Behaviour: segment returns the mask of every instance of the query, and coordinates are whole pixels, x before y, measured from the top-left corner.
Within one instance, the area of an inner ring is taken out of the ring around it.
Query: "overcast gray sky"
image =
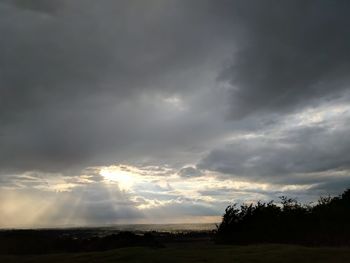
[[[0,0],[0,208],[3,215],[0,219],[0,227],[108,224],[128,222],[217,222],[229,203],[274,199],[286,194],[305,202],[315,201],[320,194],[338,194],[350,185],[350,16],[350,1],[302,0],[288,1],[266,0],[123,0]]]

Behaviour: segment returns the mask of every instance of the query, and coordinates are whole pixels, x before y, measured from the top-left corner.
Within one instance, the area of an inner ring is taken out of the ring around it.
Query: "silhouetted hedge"
[[[309,245],[350,245],[350,188],[341,195],[337,197],[321,197],[316,205],[312,206],[299,204],[295,199],[285,197],[281,197],[281,201],[278,205],[273,202],[259,202],[256,204],[243,205],[239,206],[235,204],[227,207],[223,216],[221,224],[219,225],[216,238],[217,242],[242,244],[261,243],[289,243]]]

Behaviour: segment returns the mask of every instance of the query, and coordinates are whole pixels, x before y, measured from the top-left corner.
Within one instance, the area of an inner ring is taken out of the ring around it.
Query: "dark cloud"
[[[77,166],[81,168],[92,163],[110,163],[118,159],[118,153],[127,147],[132,150],[132,144],[143,145],[146,136],[150,140],[155,140],[153,130],[155,126],[167,127],[162,123],[152,120],[156,114],[159,121],[166,118],[167,110],[162,98],[190,92],[193,75],[198,73],[196,67],[207,60],[208,49],[215,41],[215,30],[208,25],[201,9],[197,16],[192,13],[193,5],[182,2],[164,2],[154,1],[146,4],[138,1],[104,1],[98,4],[94,1],[56,1],[48,3],[44,1],[17,1],[12,5],[5,1],[0,7],[1,19],[0,33],[3,37],[0,46],[1,73],[0,77],[1,95],[0,99],[1,151],[1,168],[25,170],[37,169],[51,171]],[[42,16],[42,12],[56,13],[51,16]],[[156,109],[155,105],[164,103],[162,107]],[[138,105],[143,105],[149,100],[147,108]],[[27,12],[37,9],[41,12]],[[163,111],[165,116],[156,111]]]
[[[338,177],[334,176],[328,180],[325,181],[312,187],[309,191],[310,192],[318,193],[319,196],[324,196],[328,195],[337,196],[342,193],[347,189],[349,188],[350,184],[350,171],[348,171],[346,175],[348,176],[344,176]]]
[[[349,1],[292,1],[284,2],[271,0],[273,1],[232,1],[232,16],[237,39],[235,47],[236,51],[230,65],[221,73],[220,80],[230,83],[232,87],[230,91],[231,97],[231,117],[237,120],[250,114],[272,112],[284,113],[314,104],[318,104],[323,100],[338,96],[348,88],[349,76],[348,72],[350,57],[350,37],[349,32],[350,20],[348,13],[350,6]]]
[[[188,166],[188,167],[181,168],[179,172],[177,173],[182,177],[186,177],[184,178],[188,177],[189,178],[194,177],[198,177],[203,175],[203,174],[200,170],[195,167]]]
[[[71,193],[73,199],[84,196],[76,221],[86,219],[90,222],[103,222],[106,218],[141,217],[133,202],[117,189],[114,198],[108,198],[106,190],[101,188],[104,178],[93,167],[123,163],[139,167],[142,176],[162,176],[162,180],[177,174],[184,178],[203,177],[214,170],[220,179],[256,181],[283,186],[289,184],[308,185],[313,193],[340,189],[348,180],[350,146],[347,138],[350,133],[349,112],[329,114],[327,121],[299,123],[295,116],[312,109],[317,118],[317,110],[326,106],[336,112],[342,107],[349,104],[350,19],[348,15],[350,8],[349,1],[303,0],[283,2],[275,0],[260,1],[232,0],[175,1],[51,0],[0,0],[0,183],[2,187],[24,189],[45,188],[46,180],[66,176],[64,182],[75,184],[76,190]],[[219,211],[204,203],[174,202],[178,194],[175,188],[165,183],[161,185],[135,187],[143,196],[146,207],[159,198],[169,208],[154,208],[153,213],[174,213],[181,210],[184,215],[213,215]],[[70,175],[82,176],[91,183],[91,189]],[[208,195],[231,194],[223,189],[209,190]],[[74,210],[71,206],[62,202],[62,211]]]
[[[227,132],[228,124],[217,124],[224,114],[227,98],[216,95],[214,83],[208,81],[208,72],[222,81],[230,83],[230,111],[235,119],[257,112],[272,112],[280,114],[321,101],[346,89],[349,48],[347,2],[336,2],[295,1],[288,3],[252,1],[203,1],[200,6],[196,1],[152,1],[146,4],[139,1],[104,1],[98,4],[94,1],[17,1],[13,2],[0,1],[1,22],[0,31],[3,38],[0,44],[0,84],[1,166],[3,170],[31,170],[60,171],[64,169],[81,169],[87,166],[139,159],[156,160],[163,155],[171,162],[178,158],[178,165],[196,149],[203,148],[204,142]],[[220,75],[220,63],[233,55],[232,62]],[[234,129],[252,126],[252,121],[235,124]],[[171,112],[172,107],[178,110],[187,110],[186,115],[178,116]],[[189,152],[186,156],[178,156],[179,152]]]
[[[51,14],[55,14],[63,8],[66,1],[67,2],[66,0],[53,0],[49,1],[41,0],[12,0],[10,1],[6,1],[10,4],[13,4],[22,9]]]
[[[317,125],[296,127],[266,135],[249,138],[233,140],[231,143],[222,148],[211,151],[206,157],[202,159],[198,166],[201,169],[206,169],[234,176],[248,180],[254,179],[254,180],[284,184],[328,184],[339,179],[335,173],[337,171],[349,171],[350,167],[350,160],[347,153],[350,151],[350,145],[347,139],[350,130],[348,118],[343,117],[335,123],[331,122],[331,124],[327,122]]]

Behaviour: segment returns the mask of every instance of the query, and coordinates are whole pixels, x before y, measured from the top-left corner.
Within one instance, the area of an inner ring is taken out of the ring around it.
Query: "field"
[[[37,262],[64,263],[74,263],[87,262],[91,263],[98,262],[160,262],[218,262],[216,263],[225,262],[287,262],[295,263],[310,262],[350,262],[350,248],[314,248],[297,246],[281,245],[264,245],[232,246],[211,245],[203,246],[195,246],[183,244],[184,245],[164,248],[145,248],[141,247],[125,248],[102,252],[86,253],[61,254],[22,256],[0,256],[0,262],[7,263]]]

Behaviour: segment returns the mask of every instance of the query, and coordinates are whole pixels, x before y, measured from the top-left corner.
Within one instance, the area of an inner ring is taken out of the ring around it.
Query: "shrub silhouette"
[[[337,197],[321,197],[316,205],[312,206],[299,203],[294,199],[282,196],[280,204],[275,204],[274,201],[266,202],[259,201],[257,204],[244,204],[240,206],[234,204],[227,207],[223,216],[222,221],[218,228],[216,240],[219,242],[247,244],[250,243],[293,243],[309,245],[350,245],[350,188],[341,195]]]

